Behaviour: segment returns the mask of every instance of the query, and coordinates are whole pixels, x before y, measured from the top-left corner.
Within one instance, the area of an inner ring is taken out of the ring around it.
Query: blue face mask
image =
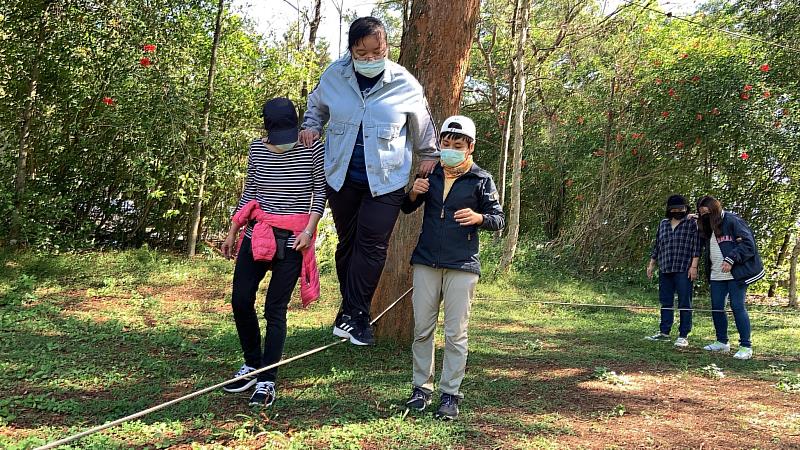
[[[366,61],[353,60],[354,67],[355,71],[364,76],[368,78],[373,78],[377,76],[384,71],[385,67],[385,57],[378,60]]]
[[[466,154],[464,151],[452,149],[441,149],[440,154],[440,158],[443,165],[450,167],[455,167],[463,163],[466,159]]]
[[[284,152],[293,149],[297,142],[294,142],[290,143],[277,145],[279,144],[273,144],[279,151]]]

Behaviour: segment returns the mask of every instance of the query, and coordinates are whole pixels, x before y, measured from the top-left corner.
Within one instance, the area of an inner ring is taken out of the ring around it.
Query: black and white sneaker
[[[453,420],[457,418],[459,414],[458,404],[460,400],[458,396],[442,393],[441,396],[441,403],[435,415],[436,418],[443,420]]]
[[[270,381],[266,381],[264,382],[257,382],[256,385],[255,390],[251,396],[249,401],[249,405],[252,406],[268,407],[272,405],[276,397],[275,383]]]
[[[255,384],[257,380],[255,376],[246,377],[247,374],[258,369],[256,369],[245,364],[244,364],[235,375],[235,378],[240,378],[238,380],[224,386],[222,389],[227,392],[232,393],[237,393],[245,391]]]
[[[429,393],[427,393],[418,387],[414,387],[412,394],[408,401],[406,403],[407,408],[416,410],[417,411],[424,411],[426,407],[430,405],[432,400],[432,395]]]
[[[362,346],[369,346],[374,345],[375,341],[371,325],[370,325],[368,316],[361,315],[352,318],[346,324],[352,328],[349,330],[350,338],[350,342],[355,345]]]
[[[335,320],[333,330],[333,335],[340,338],[350,338],[350,332],[353,328],[351,324],[348,323],[352,320],[350,316],[341,312],[340,311]]]

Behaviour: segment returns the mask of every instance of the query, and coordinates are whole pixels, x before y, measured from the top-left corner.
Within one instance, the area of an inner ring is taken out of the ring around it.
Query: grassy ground
[[[268,412],[248,408],[246,396],[213,392],[80,441],[71,448],[101,449],[114,448],[383,448],[800,448],[800,316],[752,315],[757,359],[741,363],[728,356],[703,354],[701,344],[714,338],[709,315],[698,314],[689,350],[677,351],[670,344],[645,342],[641,337],[657,329],[657,312],[616,309],[563,308],[494,300],[513,299],[654,305],[655,289],[580,281],[532,258],[517,273],[500,280],[487,278],[481,283],[471,319],[470,355],[461,420],[442,424],[427,414],[404,416],[402,404],[409,392],[410,352],[386,341],[371,350],[341,345],[281,368],[277,402]],[[141,251],[55,255],[0,253],[0,448],[30,448],[229,378],[242,362],[229,308],[231,263],[220,259],[187,260],[161,252]],[[339,299],[333,275],[324,276],[322,300],[305,311],[292,302],[286,352],[289,356],[331,342],[330,325]],[[709,304],[707,298],[698,298],[699,307]]]

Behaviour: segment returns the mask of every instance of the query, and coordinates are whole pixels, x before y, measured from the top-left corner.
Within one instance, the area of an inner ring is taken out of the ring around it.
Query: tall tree
[[[217,54],[219,45],[225,2],[225,0],[219,0],[209,66],[207,84],[202,117],[200,153],[201,163],[198,185],[198,192],[194,207],[194,212],[188,240],[188,254],[190,257],[195,255],[196,249],[196,245],[201,223],[203,199],[205,192],[205,186],[208,173],[209,136],[210,132],[209,124],[214,90],[214,83],[217,67]]]
[[[513,145],[511,199],[508,205],[509,213],[508,230],[504,244],[504,249],[500,265],[508,271],[514,258],[518,242],[520,221],[521,190],[522,151],[524,143],[523,134],[526,100],[525,50],[527,43],[529,24],[530,0],[519,0],[517,6],[515,27],[516,43],[516,54],[514,60],[514,81],[512,98],[514,98],[513,115]]]
[[[410,19],[404,28],[399,63],[404,66],[419,80],[425,91],[435,123],[439,123],[447,117],[458,113],[480,4],[480,0],[461,0],[449,2],[440,2],[432,0],[413,0],[410,9]],[[421,210],[414,214],[401,216],[396,225],[390,242],[386,267],[372,304],[373,314],[381,311],[412,285],[412,272],[409,263],[411,253],[416,245],[422,220]],[[407,343],[413,338],[413,312],[410,300],[406,300],[397,305],[377,326],[376,335]]]

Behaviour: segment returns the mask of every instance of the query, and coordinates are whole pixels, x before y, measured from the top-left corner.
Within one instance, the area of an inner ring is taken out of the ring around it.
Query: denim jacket
[[[351,56],[347,54],[330,65],[322,75],[318,84],[308,97],[307,111],[304,116],[303,128],[317,131],[321,135],[327,123],[327,132],[325,143],[325,171],[327,182],[337,192],[344,183],[360,125],[363,124],[364,152],[370,189],[373,196],[383,195],[405,187],[408,182],[412,163],[412,148],[422,160],[435,160],[438,156],[436,131],[421,85],[404,67],[387,59],[383,76],[365,98],[361,94],[354,71]]]

